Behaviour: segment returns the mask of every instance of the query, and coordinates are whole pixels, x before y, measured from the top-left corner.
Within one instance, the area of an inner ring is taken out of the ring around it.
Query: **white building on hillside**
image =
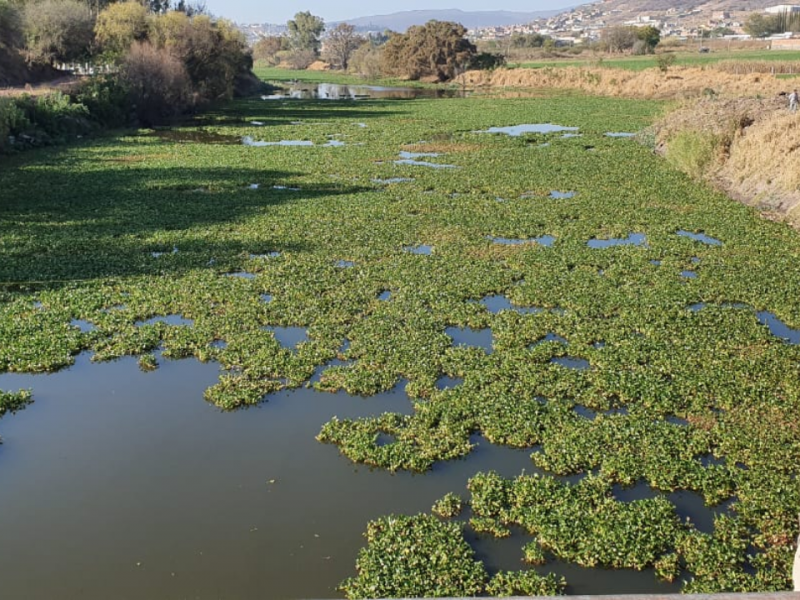
[[[788,5],[782,4],[780,5],[773,6],[765,9],[765,12],[772,14],[778,14],[787,12],[790,13],[800,13],[800,5]]]

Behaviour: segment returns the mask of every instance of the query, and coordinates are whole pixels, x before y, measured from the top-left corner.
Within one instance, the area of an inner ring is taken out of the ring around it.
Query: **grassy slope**
[[[507,520],[541,532],[546,551],[582,564],[645,566],[658,559],[694,573],[693,591],[787,587],[800,495],[794,476],[800,461],[796,415],[800,406],[799,349],[770,334],[753,311],[770,310],[791,325],[800,326],[800,239],[789,227],[760,220],[755,212],[682,176],[635,141],[605,137],[605,132],[640,130],[660,111],[659,103],[560,94],[531,99],[472,98],[430,101],[290,102],[241,101],[207,117],[206,136],[188,142],[147,132],[3,160],[0,177],[0,371],[39,371],[67,366],[76,352],[92,348],[98,361],[125,354],[147,354],[163,344],[165,357],[216,359],[231,371],[206,396],[226,409],[259,401],[272,389],[305,384],[316,367],[335,357],[345,338],[352,367],[328,369],[321,387],[368,394],[406,377],[410,394],[421,399],[414,416],[327,424],[320,437],[354,460],[392,469],[420,469],[470,451],[469,435],[478,430],[494,443],[543,448],[532,460],[554,474],[596,470],[600,476],[577,491],[553,490],[556,513],[572,524],[576,514],[592,514],[581,530],[593,543],[576,549],[566,530],[526,512],[530,485],[513,508],[507,491],[486,500],[486,489],[471,492],[487,506],[473,528],[499,532]],[[639,481],[662,490],[693,490],[712,504],[735,497],[732,522],[720,521],[713,537],[677,523],[673,508],[658,501],[625,508],[613,500],[611,484]],[[527,122],[549,122],[580,127],[581,137],[487,135],[475,130]],[[494,351],[452,346],[446,327],[492,327]],[[262,330],[265,325],[307,326],[311,340],[290,353]],[[518,305],[542,307],[536,314],[489,313],[477,299],[502,293]],[[423,160],[455,165],[455,170],[393,164],[403,148],[443,153]],[[646,234],[647,245],[594,250],[586,245],[591,238],[626,237],[633,232]],[[243,135],[260,140],[311,140],[316,147],[247,147],[238,143]],[[171,313],[195,320],[192,327],[133,325],[138,320]],[[527,239],[547,234],[556,237],[553,247],[494,244],[488,236]],[[621,558],[607,550],[639,529],[649,542]],[[725,243],[712,247],[675,234],[679,230],[705,231]],[[588,371],[567,370],[551,360],[569,355],[590,361]],[[465,379],[455,390],[436,390],[435,381],[443,373]],[[421,243],[433,246],[432,256],[413,255],[404,249]],[[89,319],[98,330],[82,334],[70,320]],[[380,431],[395,435],[396,443],[378,446],[375,438]],[[572,410],[583,405],[600,415],[591,421]],[[224,276],[240,269],[255,274],[252,280]],[[577,192],[571,199],[550,199],[551,191]],[[551,332],[569,341],[539,343]],[[332,135],[348,144],[323,148]],[[699,301],[710,305],[697,313],[686,308]],[[379,183],[394,176],[414,179],[403,183]],[[393,292],[388,303],[376,299],[384,289]],[[337,267],[338,260],[354,261],[354,268]],[[686,426],[665,420],[675,414]],[[615,406],[628,412],[602,414]],[[734,301],[753,308],[726,307]]]

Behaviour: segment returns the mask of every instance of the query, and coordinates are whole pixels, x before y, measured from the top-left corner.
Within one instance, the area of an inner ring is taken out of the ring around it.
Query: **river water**
[[[202,400],[203,391],[219,377],[218,366],[190,360],[164,361],[156,372],[141,373],[133,357],[94,365],[84,353],[70,369],[51,375],[0,375],[0,389],[33,388],[35,404],[0,421],[3,444],[0,448],[0,580],[5,598],[317,598],[338,597],[337,584],[352,574],[367,522],[385,514],[428,512],[433,502],[451,490],[466,497],[466,480],[477,472],[493,469],[508,477],[533,470],[528,452],[494,446],[476,436],[477,448],[467,459],[438,465],[428,474],[389,473],[353,465],[332,446],[317,443],[313,437],[331,416],[358,417],[389,411],[408,412],[412,406],[401,385],[390,392],[368,399],[305,389],[275,394],[257,408],[225,414]],[[587,570],[557,563],[544,567],[568,575],[571,593],[674,591],[676,587],[657,583],[652,573]],[[523,535],[510,540],[469,539],[490,570],[521,568]]]

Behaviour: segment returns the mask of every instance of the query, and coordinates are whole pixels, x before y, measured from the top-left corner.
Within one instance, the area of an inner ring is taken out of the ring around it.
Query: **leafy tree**
[[[545,41],[548,37],[538,33],[530,34],[523,34],[516,32],[510,37],[510,46],[514,48],[540,48],[544,45]]]
[[[376,43],[372,40],[363,43],[359,48],[354,51],[349,62],[349,69],[362,77],[370,79],[378,79],[382,74],[382,45]]]
[[[110,55],[119,57],[125,54],[134,42],[146,40],[148,33],[148,9],[138,2],[131,1],[111,4],[98,15],[95,30],[97,41],[102,49]]]
[[[638,40],[644,42],[647,53],[652,53],[660,41],[661,34],[659,29],[653,26],[636,27],[636,36]]]
[[[384,68],[388,73],[413,79],[428,77],[440,81],[445,81],[453,78],[458,70],[468,64],[477,52],[475,46],[465,38],[466,29],[458,23],[432,20],[423,26],[413,26],[404,34],[394,34],[386,44],[383,53]]]
[[[318,58],[321,44],[320,37],[324,29],[324,21],[319,17],[312,15],[309,11],[299,12],[295,15],[294,19],[287,22],[289,33],[289,43],[292,50],[297,51],[310,50]]]
[[[277,65],[280,61],[278,55],[284,48],[283,38],[274,36],[260,38],[253,48],[253,58],[259,61],[263,61],[271,65]]]
[[[24,41],[22,16],[17,8],[6,0],[0,0],[0,52],[16,52],[22,45]]]
[[[779,15],[770,15],[762,13],[752,13],[747,18],[744,25],[744,30],[753,37],[758,38],[766,37],[780,31],[780,20]]]
[[[184,65],[196,93],[201,97],[207,99],[230,98],[233,94],[237,77],[248,72],[252,65],[252,59],[243,35],[233,24],[224,20],[215,20],[206,15],[190,17],[180,11],[172,11],[167,14],[155,17],[151,21],[149,40],[159,50],[163,49],[168,51]]]
[[[630,26],[613,26],[603,30],[601,35],[600,46],[607,51],[613,53],[621,53],[626,51],[632,49],[638,38],[635,28]]]
[[[364,38],[356,34],[354,26],[346,23],[341,23],[330,31],[324,45],[324,55],[328,61],[333,67],[338,69],[347,70],[350,58],[354,51],[364,42]]]
[[[24,5],[23,24],[26,57],[29,63],[42,63],[49,64],[57,60],[68,61],[79,59],[87,54],[93,41],[95,20],[88,5],[80,0],[35,0]]]

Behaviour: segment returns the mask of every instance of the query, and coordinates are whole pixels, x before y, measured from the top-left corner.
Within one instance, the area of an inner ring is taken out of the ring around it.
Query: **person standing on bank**
[[[794,89],[788,98],[789,104],[789,108],[790,112],[797,112],[799,98],[797,89]]]

